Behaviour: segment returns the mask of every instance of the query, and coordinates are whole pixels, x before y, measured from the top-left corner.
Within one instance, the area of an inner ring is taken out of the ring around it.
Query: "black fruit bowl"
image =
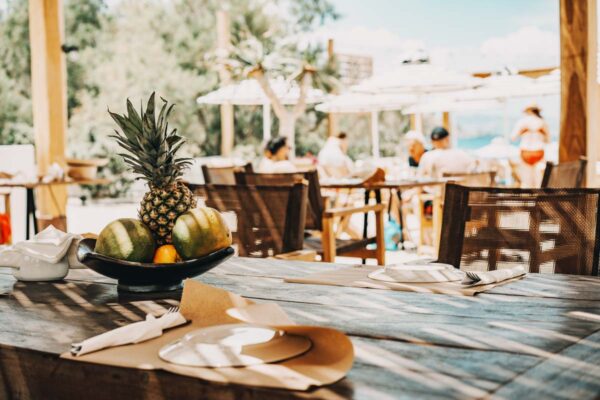
[[[105,276],[118,280],[118,291],[138,293],[161,292],[177,290],[182,288],[182,280],[188,278],[200,275],[219,265],[234,254],[234,249],[229,247],[216,251],[201,258],[168,264],[141,263],[125,261],[102,255],[94,252],[96,239],[84,239],[78,244],[77,255],[79,261],[91,269]]]

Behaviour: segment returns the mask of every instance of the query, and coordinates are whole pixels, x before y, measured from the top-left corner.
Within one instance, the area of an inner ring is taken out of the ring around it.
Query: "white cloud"
[[[473,72],[478,71],[498,70],[507,67],[521,69],[550,67],[559,65],[559,34],[533,26],[526,26],[504,36],[482,38],[481,45],[463,46],[449,46],[428,48],[422,40],[402,37],[391,31],[381,28],[373,29],[361,26],[347,28],[337,27],[324,27],[308,35],[305,40],[325,43],[328,38],[334,39],[335,52],[372,56],[374,61],[375,72],[385,72],[397,65],[399,61],[420,52],[428,54],[433,62],[453,69]]]
[[[543,30],[536,26],[527,26],[521,28],[517,31],[504,36],[491,38],[484,41],[480,48],[480,52],[484,63],[491,65],[506,65],[520,69],[529,68],[558,66],[560,60],[559,55],[560,46],[558,34],[553,32]]]
[[[380,28],[375,29],[367,28],[363,26],[358,26],[349,28],[332,28],[324,27],[307,36],[307,41],[318,41],[324,43],[329,39],[334,39],[334,50],[339,53],[362,55],[373,57],[375,71],[380,72],[385,71],[402,59],[410,55],[423,51],[425,48],[425,43],[420,40],[408,38],[403,38],[396,34],[388,30]]]

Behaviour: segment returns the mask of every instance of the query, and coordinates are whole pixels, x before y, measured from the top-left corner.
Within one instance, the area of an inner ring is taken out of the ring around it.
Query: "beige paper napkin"
[[[329,271],[320,273],[310,274],[304,277],[285,278],[285,282],[296,283],[354,287],[383,289],[414,292],[442,294],[472,296],[476,294],[490,289],[496,286],[504,284],[520,279],[520,276],[497,283],[486,284],[477,286],[463,286],[460,281],[448,282],[420,283],[402,283],[387,281],[376,280],[369,278],[369,274],[373,273],[380,268],[376,266],[357,266],[343,269]]]
[[[180,307],[182,315],[192,323],[172,329],[159,337],[141,343],[110,348],[78,357],[65,353],[60,357],[74,360],[123,367],[146,369],[160,369],[183,375],[221,383],[228,383],[296,390],[306,390],[314,386],[321,386],[335,382],[343,378],[352,366],[354,357],[352,343],[346,335],[336,330],[323,327],[294,325],[285,312],[276,303],[256,304],[233,293],[187,279],[185,283]],[[239,322],[244,322],[267,325],[284,330],[288,333],[308,337],[312,343],[311,349],[300,356],[277,363],[235,368],[209,368],[180,366],[168,363],[159,358],[158,352],[163,346],[200,327]]]
[[[87,339],[80,343],[72,344],[71,353],[76,356],[80,356],[100,350],[105,348],[119,346],[132,343],[139,343],[162,335],[164,330],[178,326],[186,323],[186,319],[178,312],[166,313],[157,319],[148,313],[146,320],[126,325]]]

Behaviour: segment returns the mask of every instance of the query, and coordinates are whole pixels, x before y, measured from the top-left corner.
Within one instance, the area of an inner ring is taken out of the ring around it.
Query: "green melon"
[[[232,245],[232,238],[231,233],[223,217],[217,210],[207,207],[199,207],[185,213],[178,217],[172,231],[172,241],[179,255],[184,259],[190,259],[199,258],[226,247]]]
[[[152,262],[156,245],[151,232],[141,220],[126,218],[114,221],[107,225],[101,232],[96,242],[94,251],[100,254],[122,260],[137,262]]]

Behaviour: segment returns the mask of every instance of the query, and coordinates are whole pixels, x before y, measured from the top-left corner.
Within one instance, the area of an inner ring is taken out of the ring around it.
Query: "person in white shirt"
[[[288,146],[286,137],[278,137],[270,140],[266,145],[264,155],[259,164],[257,170],[260,173],[282,173],[297,172],[296,166],[288,159],[290,150],[290,147]]]
[[[520,153],[522,162],[520,166],[519,171],[521,182],[521,187],[539,187],[541,180],[541,174],[538,170],[539,163],[544,159],[544,149],[550,138],[549,129],[547,124],[541,116],[541,109],[535,104],[530,104],[524,111],[524,116],[517,121],[511,137],[512,142],[520,139]]]
[[[424,153],[420,160],[418,168],[418,175],[422,177],[427,177],[435,179],[441,178],[444,173],[466,173],[470,172],[476,167],[476,163],[475,159],[460,149],[451,148],[450,134],[444,127],[435,127],[431,133],[431,141],[433,149]]]
[[[323,147],[318,154],[318,165],[327,177],[338,178],[342,178],[351,176],[355,170],[353,161],[347,156],[347,135],[342,131],[338,136],[330,136]]]

